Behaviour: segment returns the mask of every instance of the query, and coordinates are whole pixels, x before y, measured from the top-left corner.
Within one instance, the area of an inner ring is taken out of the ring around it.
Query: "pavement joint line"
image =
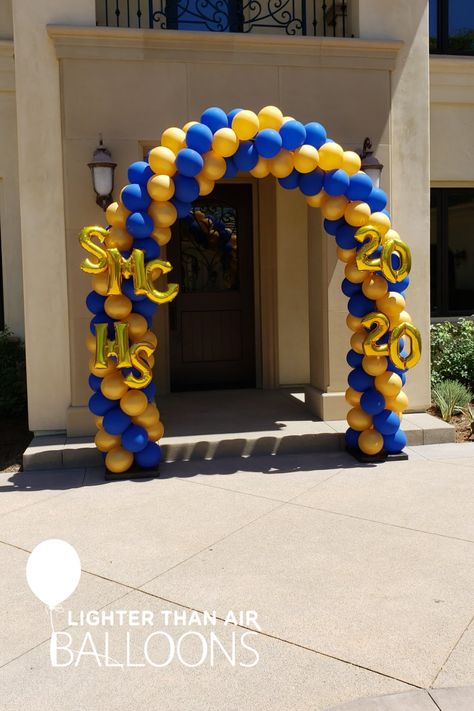
[[[437,702],[433,697],[431,693],[429,688],[427,688],[426,691],[429,697],[434,704],[436,708],[440,711],[442,711],[442,709],[438,704]]]
[[[474,621],[474,614],[461,633],[459,637],[443,662],[433,680],[429,686],[432,687],[447,664],[453,653],[460,643],[467,631]]]

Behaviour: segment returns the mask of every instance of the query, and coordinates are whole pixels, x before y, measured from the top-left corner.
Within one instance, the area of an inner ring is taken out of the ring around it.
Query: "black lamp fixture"
[[[366,136],[362,150],[359,154],[361,159],[361,170],[365,172],[371,179],[374,187],[380,187],[380,178],[384,166],[379,161],[374,154],[372,147],[372,143],[370,138]]]
[[[105,211],[108,206],[114,201],[112,195],[114,184],[114,171],[117,164],[112,161],[111,152],[104,146],[101,133],[99,135],[99,145],[94,152],[92,161],[88,165],[91,171],[93,187],[96,194],[96,203]]]

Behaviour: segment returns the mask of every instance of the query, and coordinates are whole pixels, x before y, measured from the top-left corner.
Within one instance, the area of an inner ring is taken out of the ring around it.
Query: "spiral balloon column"
[[[172,127],[163,132],[160,145],[149,152],[146,160],[131,164],[128,173],[129,183],[121,192],[120,200],[106,210],[109,228],[89,227],[81,231],[80,242],[89,254],[80,267],[92,275],[92,289],[86,303],[93,316],[87,346],[91,353],[89,385],[94,392],[88,403],[97,423],[96,445],[104,454],[109,473],[124,473],[134,466],[153,469],[160,461],[159,441],[163,434],[152,380],[153,354],[158,342],[151,329],[153,315],[158,305],[171,301],[178,294],[178,285],[171,283],[163,293],[156,288],[155,281],[173,267],[160,258],[160,248],[171,239],[171,226],[181,217],[201,221],[206,218],[192,213],[193,200],[211,193],[217,180],[246,172],[259,179],[273,174],[284,189],[300,189],[309,206],[321,208],[326,232],[335,238],[337,255],[346,264],[342,290],[349,299],[347,325],[353,332],[347,361],[351,369],[345,398],[350,406],[346,442],[349,449],[371,456],[402,451],[407,440],[399,425],[408,401],[402,390],[408,369],[417,363],[421,354],[420,336],[405,308],[405,291],[408,286],[411,263],[410,249],[391,226],[386,196],[361,169],[360,157],[331,140],[321,124],[314,122],[304,125],[269,105],[257,113],[237,108],[228,114],[216,106],[205,110],[199,122],[191,121],[182,128]]]

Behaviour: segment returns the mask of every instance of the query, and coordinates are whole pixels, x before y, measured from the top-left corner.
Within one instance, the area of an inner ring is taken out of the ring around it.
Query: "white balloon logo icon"
[[[74,547],[65,541],[58,539],[49,539],[42,542],[35,547],[28,558],[26,569],[27,581],[33,593],[51,609],[55,607],[68,598],[75,590],[79,582],[81,574],[81,566],[80,559]]]

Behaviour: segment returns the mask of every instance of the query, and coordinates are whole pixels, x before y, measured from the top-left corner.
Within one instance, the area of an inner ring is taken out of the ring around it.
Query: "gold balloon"
[[[307,196],[305,197],[307,204],[311,207],[316,208],[320,208],[327,199],[327,195],[323,189],[318,194],[311,196]]]
[[[158,340],[154,332],[149,330],[143,335],[142,340],[148,343],[150,343],[156,350],[156,348],[158,344]]]
[[[346,324],[350,330],[351,330],[355,332],[361,330],[363,327],[362,322],[362,318],[357,317],[352,315],[353,314],[348,314],[346,318]]]
[[[280,178],[288,177],[293,170],[294,166],[294,161],[292,153],[282,148],[277,155],[272,159],[270,160],[271,172],[275,177]]]
[[[327,171],[335,170],[341,168],[343,160],[344,152],[341,146],[334,142],[328,142],[319,147],[319,166],[322,170]]]
[[[86,346],[87,350],[91,353],[95,353],[96,349],[96,339],[94,335],[89,332],[86,337]]]
[[[363,331],[359,331],[354,333],[350,340],[351,347],[356,353],[363,354],[364,352],[364,347],[363,345],[367,335],[364,329]]]
[[[215,181],[208,178],[201,174],[195,177],[199,185],[200,192],[200,196],[206,196],[210,194],[213,190],[215,185]]]
[[[377,430],[371,429],[367,429],[360,433],[358,440],[358,445],[362,452],[368,455],[377,455],[383,448],[383,437]]]
[[[133,423],[139,425],[146,427],[144,428],[150,427],[156,425],[159,421],[159,412],[157,408],[153,403],[149,403],[146,408],[144,412],[137,416],[133,416]]]
[[[191,120],[192,121],[187,122],[183,127],[183,131],[186,133],[192,125],[197,125],[199,122]]]
[[[232,128],[240,140],[249,140],[253,138],[259,130],[260,127],[259,118],[254,112],[247,110],[242,110],[235,115],[232,121]]]
[[[344,216],[347,223],[352,226],[359,227],[366,226],[369,222],[371,213],[369,205],[367,203],[360,201],[353,201],[348,203],[345,210]]]
[[[356,261],[352,261],[347,264],[345,268],[345,276],[350,282],[355,283],[361,283],[365,280],[367,272],[359,270]]]
[[[372,425],[372,417],[359,407],[354,407],[348,412],[347,417],[347,421],[350,427],[356,431],[360,431],[364,430],[368,428]]]
[[[308,144],[304,144],[299,148],[294,151],[294,166],[297,171],[304,174],[308,173],[315,169],[318,165],[319,159],[319,154],[316,148]]]
[[[398,396],[403,384],[401,379],[398,374],[388,370],[383,373],[375,377],[374,383],[374,387],[387,398],[392,398]]]
[[[345,391],[345,398],[348,403],[353,407],[358,407],[360,404],[360,400],[362,392],[357,391],[350,387]]]
[[[158,146],[150,151],[148,158],[149,164],[154,173],[158,175],[163,175],[173,176],[176,172],[176,157],[173,151],[165,146]]]
[[[100,378],[104,378],[104,377],[113,373],[117,371],[116,365],[113,359],[109,359],[109,365],[105,368],[97,368],[95,365],[95,357],[92,357],[89,362],[89,371],[94,375]]]
[[[165,201],[163,202],[153,202],[150,206],[148,211],[150,215],[154,220],[155,228],[164,228],[172,226],[177,218],[177,212],[175,207],[170,201]]]
[[[147,186],[147,190],[151,198],[156,201],[164,202],[170,200],[173,196],[175,192],[175,187],[173,179],[168,175],[153,175],[148,181]]]
[[[239,139],[232,128],[224,128],[218,129],[215,133],[212,140],[212,149],[219,155],[223,157],[229,157],[235,154],[239,146]]]
[[[408,398],[404,392],[400,391],[395,397],[385,398],[385,408],[391,410],[395,412],[400,413],[408,408],[409,404]]]
[[[356,254],[356,249],[345,249],[338,247],[336,249],[337,256],[339,260],[345,263],[354,262]]]
[[[410,314],[407,311],[403,310],[398,313],[394,314],[390,316],[390,329],[394,329],[399,326],[400,326],[404,323],[411,323],[412,321]]]
[[[211,150],[203,155],[204,165],[201,174],[202,175],[209,180],[216,181],[223,177],[227,169],[227,165],[225,159],[214,151]]]
[[[387,358],[383,356],[375,356],[365,355],[362,361],[362,367],[364,371],[368,374],[372,376],[376,376],[380,375],[386,371],[388,363]]]
[[[145,334],[148,330],[148,325],[146,319],[142,315],[132,312],[122,321],[129,323],[129,336],[132,341],[135,342],[139,341]]]
[[[101,383],[101,390],[103,395],[109,399],[114,400],[120,400],[128,391],[128,387],[121,372],[117,371],[104,377]]]
[[[385,235],[391,227],[391,222],[389,217],[385,213],[381,212],[375,212],[371,214],[370,224],[379,231],[381,235]]]
[[[176,154],[180,150],[186,146],[185,137],[185,133],[182,129],[175,127],[170,127],[163,132],[161,136],[161,145],[167,147]]]
[[[164,433],[164,427],[161,421],[158,421],[158,423],[147,427],[147,433],[150,441],[154,441],[155,442],[159,440],[163,437]]]
[[[111,295],[105,300],[104,309],[107,315],[114,319],[123,320],[131,313],[133,305],[131,300],[126,295]]]
[[[128,416],[135,417],[143,414],[147,408],[148,404],[147,396],[141,390],[130,390],[121,398],[120,407]]]
[[[93,275],[91,282],[93,290],[103,296],[106,296],[108,291],[108,278],[109,272],[107,270],[101,273]]]
[[[95,416],[94,419],[95,424],[98,429],[102,428],[103,424],[103,416]]]
[[[388,289],[387,281],[379,275],[373,273],[369,273],[362,284],[362,293],[368,298],[374,300],[380,299],[387,293]]]
[[[352,151],[344,151],[342,163],[342,169],[346,171],[349,176],[354,175],[360,171],[361,167],[361,158],[356,152]]]
[[[171,238],[172,234],[170,227],[155,227],[151,235],[152,238],[157,242],[159,246],[163,246],[167,244]]]
[[[280,109],[274,106],[266,106],[259,111],[258,114],[259,126],[260,130],[267,128],[271,128],[278,131],[283,123],[283,115]]]
[[[343,217],[347,206],[348,202],[347,198],[342,195],[341,196],[333,197],[329,196],[321,205],[321,210],[322,214],[326,219],[331,220],[337,220]]]
[[[105,214],[107,223],[114,227],[124,227],[125,225],[126,219],[130,213],[125,207],[122,203],[114,202],[107,207]]]
[[[378,299],[376,301],[377,308],[384,312],[389,317],[398,315],[402,311],[404,310],[406,303],[404,298],[399,292],[388,292]]]
[[[112,227],[108,232],[105,241],[107,248],[116,248],[121,251],[125,251],[129,250],[132,246],[133,242],[133,238],[124,228],[120,227]]]
[[[116,446],[107,453],[105,460],[105,464],[108,470],[113,473],[125,473],[132,465],[134,460],[133,453],[120,446]]]
[[[102,452],[108,452],[112,449],[116,447],[120,446],[121,440],[121,435],[112,435],[107,432],[103,429],[99,429],[95,436],[95,444],[97,448]]]
[[[254,168],[249,171],[251,175],[257,178],[262,178],[267,177],[270,173],[270,161],[260,155],[258,161]]]

